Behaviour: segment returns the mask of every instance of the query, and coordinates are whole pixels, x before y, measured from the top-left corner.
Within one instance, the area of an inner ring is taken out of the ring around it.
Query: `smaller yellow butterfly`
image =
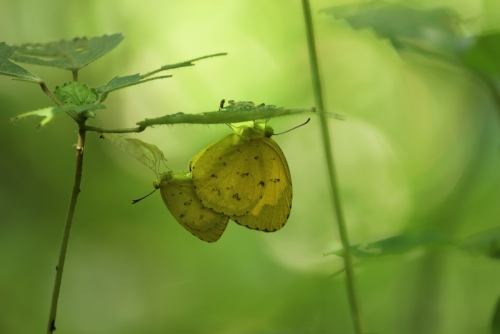
[[[153,183],[154,187],[160,190],[163,201],[172,215],[179,223],[183,227],[195,236],[204,241],[209,242],[214,242],[218,240],[224,232],[228,222],[229,217],[205,207],[197,197],[191,177],[191,173],[179,172],[173,173],[172,171],[161,174],[157,181]]]

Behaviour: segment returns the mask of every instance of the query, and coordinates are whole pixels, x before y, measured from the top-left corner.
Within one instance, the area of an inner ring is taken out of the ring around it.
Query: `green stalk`
[[[43,92],[47,95],[59,106],[61,105],[61,102],[57,99],[46,85],[44,82],[40,82],[39,84]]]
[[[57,309],[59,295],[67,250],[70,233],[74,214],[78,196],[80,192],[80,186],[82,177],[84,148],[86,133],[84,122],[79,124],[78,139],[76,150],[76,169],[74,183],[70,202],[67,214],[60,251],[58,263],[56,270],[56,275],[53,292],[52,294],[51,305],[47,330],[46,334],[52,334],[56,329],[55,324]]]
[[[115,129],[105,128],[90,126],[85,126],[85,130],[88,131],[96,132],[101,133],[139,133],[145,130],[145,128],[139,126],[132,128]]]
[[[364,334],[364,323],[361,312],[356,290],[354,273],[350,250],[350,244],[343,209],[337,174],[327,121],[323,96],[316,50],[310,5],[308,0],[302,0],[303,11],[305,22],[311,70],[312,82],[315,98],[316,105],[319,112],[321,131],[329,174],[330,184],[332,192],[332,203],[335,210],[343,251],[344,267],[346,275],[346,285],[351,314],[356,334]]]

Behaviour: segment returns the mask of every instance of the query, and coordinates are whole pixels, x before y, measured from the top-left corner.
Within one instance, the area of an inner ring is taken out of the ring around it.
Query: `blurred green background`
[[[217,244],[206,244],[185,231],[169,213],[157,193],[133,207],[130,202],[151,190],[155,174],[93,133],[88,133],[82,186],[67,255],[56,326],[59,333],[353,333],[343,275],[331,276],[342,267],[341,257],[323,254],[340,249],[317,118],[309,124],[275,139],[288,159],[294,186],[293,210],[285,229],[268,235],[231,224]],[[369,28],[357,29],[318,10],[348,1],[311,1],[328,110],[346,115],[347,121],[330,121],[351,243],[362,245],[412,231],[435,231],[446,240],[458,240],[500,225],[500,152],[499,109],[485,83],[465,68],[420,52],[402,51]],[[178,112],[192,113],[217,110],[221,98],[305,109],[314,106],[301,5],[299,1],[123,1],[2,0],[2,41],[12,45],[122,32],[127,38],[106,56],[80,71],[80,80],[96,88],[115,76],[146,72],[170,64],[218,52],[229,52],[228,56],[199,61],[196,66],[173,71],[173,78],[152,82],[111,93],[92,125],[128,127],[143,119]],[[60,116],[43,128],[35,131],[36,118],[10,123],[16,114],[53,105],[37,85],[0,77],[0,253],[0,333],[44,333],[62,232],[74,175],[76,127],[68,116]],[[414,247],[402,254],[356,259],[356,280],[369,333],[489,333],[495,304],[500,295],[500,263],[496,259],[472,255],[458,247],[439,245]],[[153,128],[132,136],[157,145],[164,152],[172,171],[186,170],[190,159],[204,147],[232,131],[226,126],[180,125]],[[423,10],[446,6],[462,17],[470,34],[500,27],[500,4],[495,0],[443,1],[399,1]],[[22,65],[46,81],[51,89],[71,79],[69,71]],[[269,123],[279,133],[305,121],[305,116],[273,119]]]

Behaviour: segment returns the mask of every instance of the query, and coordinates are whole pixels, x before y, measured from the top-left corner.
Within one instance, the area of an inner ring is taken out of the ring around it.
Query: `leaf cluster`
[[[217,56],[225,55],[225,53],[213,54],[174,64],[166,65],[144,74],[136,74],[114,77],[105,84],[95,88],[89,87],[82,83],[77,82],[79,70],[98,59],[116,47],[125,38],[121,33],[90,38],[77,38],[46,43],[30,43],[17,46],[10,46],[5,43],[0,43],[0,74],[12,77],[16,80],[31,82],[39,84],[44,92],[54,101],[57,106],[40,109],[21,114],[13,118],[13,121],[33,115],[40,116],[44,118],[38,127],[45,125],[57,115],[66,113],[82,126],[88,118],[96,118],[94,110],[105,109],[103,102],[111,92],[154,80],[172,77],[172,75],[158,75],[158,73],[182,67],[194,66],[195,61]],[[74,81],[56,87],[54,91],[49,90],[44,80],[13,62],[61,68],[72,72]],[[133,128],[133,131],[141,131],[145,128]]]

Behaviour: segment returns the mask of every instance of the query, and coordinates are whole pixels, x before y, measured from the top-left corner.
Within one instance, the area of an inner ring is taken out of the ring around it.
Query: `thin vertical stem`
[[[357,334],[362,334],[364,331],[364,324],[357,295],[355,283],[355,279],[350,250],[350,244],[343,209],[337,174],[331,142],[327,120],[325,113],[325,106],[323,97],[314,34],[310,5],[308,0],[302,0],[303,10],[305,22],[311,70],[312,82],[315,98],[316,105],[319,112],[322,138],[329,174],[330,184],[332,192],[332,203],[335,210],[339,232],[343,249],[344,269],[345,267],[347,293],[354,327]]]
[[[85,143],[86,131],[83,124],[79,124],[78,139],[76,150],[76,167],[74,183],[70,203],[68,209],[63,235],[57,267],[56,268],[56,276],[52,296],[51,305],[47,330],[47,334],[52,334],[56,329],[55,324],[59,295],[67,250],[67,248],[74,214],[78,196],[80,192],[80,186],[82,177],[84,149]]]

